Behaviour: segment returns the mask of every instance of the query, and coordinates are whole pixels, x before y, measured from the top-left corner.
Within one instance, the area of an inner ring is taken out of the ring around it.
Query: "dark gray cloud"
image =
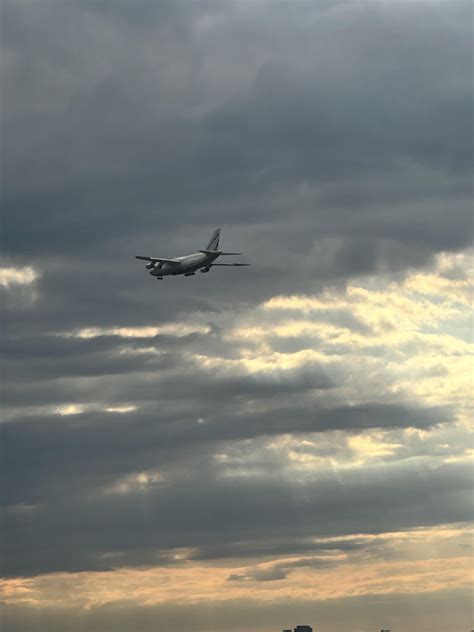
[[[281,538],[283,539],[274,538],[270,541],[259,540],[212,544],[200,547],[198,551],[192,555],[192,559],[203,560],[209,560],[223,558],[273,558],[277,555],[309,555],[327,556],[336,553],[349,553],[373,549],[379,545],[379,539],[375,536],[370,539],[356,537],[349,539],[316,540],[314,537],[310,538],[299,537],[298,540]]]
[[[259,582],[278,581],[286,579],[291,571],[300,568],[308,568],[317,569],[328,568],[340,564],[340,561],[327,558],[319,558],[314,557],[310,558],[301,558],[297,561],[280,563],[264,567],[257,567],[250,569],[244,574],[233,574],[228,577],[227,581],[255,581]]]
[[[351,240],[354,226],[372,242],[387,235],[401,242],[414,240],[413,226],[425,229],[415,243],[431,250],[463,247],[468,210],[466,205],[450,216],[451,235],[438,244],[446,209],[421,208],[413,214],[413,186],[398,214],[387,213],[378,205],[375,213],[366,211],[376,175],[401,173],[396,188],[403,200],[404,180],[419,166],[451,174],[443,191],[451,191],[469,165],[472,143],[469,136],[471,107],[469,3],[440,5],[438,12],[424,7],[340,4],[331,10],[314,2],[290,9],[256,7],[254,12],[229,4],[203,3],[191,8],[182,3],[138,9],[133,19],[129,8],[106,9],[101,5],[44,3],[40,9],[8,3],[3,8],[6,53],[7,119],[5,157],[6,189],[6,245],[11,255],[42,258],[49,247],[57,254],[98,259],[117,244],[145,239],[144,234],[166,235],[165,245],[172,230],[193,224],[276,222],[284,232],[290,223],[281,215],[282,197],[303,186],[325,185],[324,194],[294,198],[289,212],[311,225],[317,237],[336,233]],[[328,200],[327,186],[339,191]],[[433,230],[426,234],[426,212]],[[136,42],[124,51],[122,41]],[[426,199],[432,187],[423,182]],[[57,36],[57,21],[63,26]]]
[[[244,481],[234,478],[220,478],[218,469],[199,468],[199,463],[187,458],[188,473],[171,482],[119,494],[93,494],[84,489],[82,495],[72,495],[31,508],[19,506],[6,509],[3,516],[4,534],[2,549],[4,572],[8,575],[33,575],[53,571],[108,570],[121,566],[153,565],[167,560],[166,553],[171,549],[186,547],[196,548],[220,545],[225,558],[239,552],[232,543],[242,539],[252,541],[264,538],[269,542],[276,538],[276,552],[281,548],[282,536],[289,542],[299,538],[336,536],[362,532],[376,533],[418,526],[431,526],[442,523],[467,521],[471,517],[469,467],[454,465],[431,468],[405,468],[396,466],[378,469],[378,481],[371,470],[339,477],[338,481],[327,479],[303,483],[285,483],[269,477]],[[53,496],[58,489],[53,487],[49,493]]]
[[[33,504],[55,497],[80,493],[90,485],[97,486],[109,484],[128,474],[162,466],[178,456],[181,450],[189,459],[189,451],[193,446],[256,438],[262,435],[297,434],[335,430],[355,431],[370,428],[416,427],[426,429],[447,419],[447,411],[442,409],[378,404],[333,408],[319,408],[304,401],[300,408],[276,408],[269,406],[265,412],[253,413],[232,413],[232,407],[243,406],[246,402],[239,397],[226,409],[216,398],[210,406],[203,407],[191,400],[180,408],[178,399],[162,403],[163,410],[141,411],[126,414],[93,412],[63,417],[36,415],[32,418],[4,423],[2,427],[2,440],[6,448],[4,463],[6,478],[3,488],[4,502],[14,505],[20,503]]]

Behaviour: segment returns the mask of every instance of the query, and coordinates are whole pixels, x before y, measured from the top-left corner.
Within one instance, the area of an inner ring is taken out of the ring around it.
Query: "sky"
[[[455,0],[199,0],[36,0],[4,0],[1,6],[2,253],[0,260],[0,289],[2,305],[1,540],[2,589],[0,623],[5,632],[271,632],[306,623],[319,632],[421,631],[458,632],[472,629],[472,346],[472,3]],[[221,228],[221,247],[242,253],[246,267],[155,281],[134,255],[177,256],[204,248],[216,226]]]

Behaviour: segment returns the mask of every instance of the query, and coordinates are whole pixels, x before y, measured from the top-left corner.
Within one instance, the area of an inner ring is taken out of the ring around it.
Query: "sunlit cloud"
[[[203,366],[239,369],[253,373],[295,369],[313,364],[324,365],[329,373],[350,374],[350,382],[345,381],[347,394],[357,400],[361,392],[369,392],[370,386],[384,389],[386,393],[412,395],[431,403],[457,404],[460,415],[469,403],[472,390],[472,356],[474,352],[471,334],[471,311],[466,296],[471,258],[469,253],[455,255],[439,254],[432,269],[425,273],[415,273],[398,282],[388,281],[384,286],[379,278],[377,288],[354,281],[342,292],[328,290],[316,296],[277,296],[268,300],[253,312],[249,312],[225,335],[241,348],[240,358],[229,359],[216,356],[201,356],[196,359]],[[281,344],[289,345],[293,339],[298,346],[284,351],[278,350]],[[457,271],[460,280],[452,280],[453,269]],[[370,376],[370,380],[362,382],[363,376]]]
[[[321,600],[364,595],[391,595],[408,592],[413,594],[469,587],[472,573],[471,555],[460,546],[470,541],[470,529],[463,524],[456,527],[443,527],[388,533],[376,537],[360,535],[314,541],[314,550],[318,551],[318,546],[329,546],[326,553],[309,556],[281,556],[277,558],[257,560],[250,567],[244,560],[236,564],[234,560],[203,563],[193,561],[193,550],[176,551],[168,555],[168,563],[143,569],[118,569],[110,572],[62,573],[47,574],[31,579],[11,579],[3,582],[4,600],[10,604],[40,604],[51,607],[59,604],[70,607],[93,608],[125,599],[139,606],[155,604],[218,601],[250,597],[263,600],[290,598],[296,595],[306,599]]]
[[[112,413],[125,414],[137,411],[137,406],[133,405],[123,405],[105,406],[99,403],[80,404],[72,403],[52,407],[44,407],[43,412],[47,414],[48,413],[56,414],[62,416],[79,415],[86,412],[101,411]],[[41,409],[37,407],[35,412],[39,412]]]
[[[30,266],[21,268],[7,267],[0,268],[0,285],[6,288],[16,285],[30,285],[36,281],[39,277],[39,273]]]
[[[137,409],[138,408],[134,405],[128,405],[123,406],[110,406],[103,409],[107,412],[114,413],[123,413],[123,414],[136,411]]]
[[[375,432],[371,434],[364,434],[353,436],[348,438],[348,444],[351,450],[355,452],[358,458],[364,460],[376,457],[384,457],[394,455],[398,449],[402,447],[402,444],[398,443],[389,443],[382,440],[377,441]]]
[[[151,486],[155,486],[164,482],[164,478],[163,474],[157,471],[144,471],[141,472],[130,474],[118,480],[114,483],[103,490],[103,493],[108,494],[128,494],[145,490]]]
[[[78,415],[83,413],[85,411],[85,407],[77,404],[66,404],[68,405],[63,405],[56,407],[54,412],[59,415],[62,416]]]
[[[158,326],[128,327],[93,327],[83,328],[73,332],[66,332],[55,334],[64,337],[68,337],[84,339],[91,339],[104,336],[113,336],[121,338],[152,338],[158,335],[165,335],[178,337],[187,336],[194,333],[204,334],[209,333],[209,327],[195,324],[189,324],[179,321],[180,322],[166,324]]]

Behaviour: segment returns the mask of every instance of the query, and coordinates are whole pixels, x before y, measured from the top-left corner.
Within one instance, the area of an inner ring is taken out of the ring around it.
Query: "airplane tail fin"
[[[220,232],[220,228],[219,228],[214,231],[214,232],[206,248],[207,251],[218,251]]]

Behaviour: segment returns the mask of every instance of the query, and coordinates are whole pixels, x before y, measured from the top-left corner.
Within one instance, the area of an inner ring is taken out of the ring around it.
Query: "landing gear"
[[[163,280],[163,277],[162,276],[158,276],[157,275],[156,280]]]

